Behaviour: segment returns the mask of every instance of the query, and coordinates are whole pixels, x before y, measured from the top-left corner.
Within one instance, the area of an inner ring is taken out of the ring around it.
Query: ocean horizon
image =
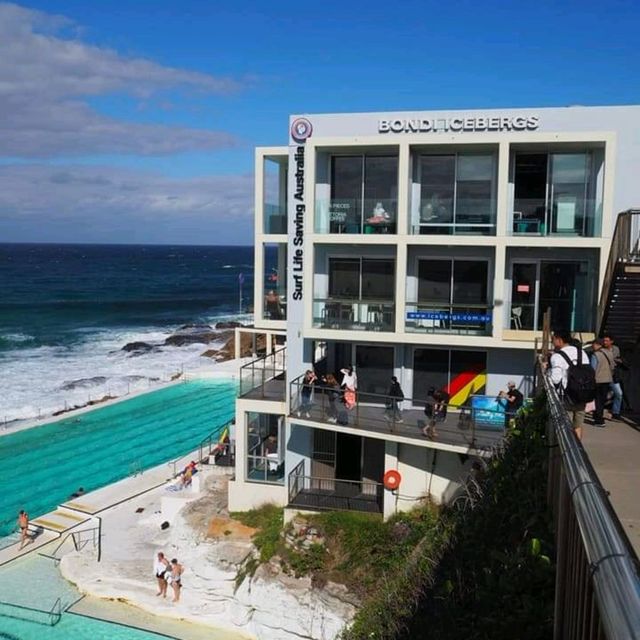
[[[3,380],[3,392],[0,398],[0,423],[45,416],[66,407],[85,403],[90,399],[149,388],[180,370],[201,368],[213,362],[200,354],[217,344],[164,345],[166,338],[184,325],[236,320],[246,323],[252,323],[253,283],[253,246],[44,243],[0,243],[0,368]],[[145,351],[122,351],[125,344],[140,341],[153,347]]]

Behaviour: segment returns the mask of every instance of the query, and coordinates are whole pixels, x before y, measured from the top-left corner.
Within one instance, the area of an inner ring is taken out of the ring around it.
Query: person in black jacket
[[[396,422],[402,422],[402,416],[400,408],[400,403],[404,398],[404,394],[396,376],[392,376],[391,383],[387,396],[386,404],[385,417],[386,418]]]

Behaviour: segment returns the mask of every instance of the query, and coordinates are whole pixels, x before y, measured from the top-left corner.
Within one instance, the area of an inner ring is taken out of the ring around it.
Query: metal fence
[[[619,522],[580,442],[575,438],[570,418],[553,385],[539,366],[538,375],[547,397],[549,413],[548,431],[549,445],[548,498],[554,521],[556,536],[557,562],[554,628],[554,638],[558,640],[585,639],[630,640],[640,638],[640,577],[637,559],[622,530]]]

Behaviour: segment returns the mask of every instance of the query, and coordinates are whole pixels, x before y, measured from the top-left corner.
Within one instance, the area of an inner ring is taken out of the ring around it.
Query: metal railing
[[[258,389],[259,397],[263,398],[266,396],[265,389],[266,383],[281,375],[284,376],[286,369],[286,346],[275,350],[271,353],[259,357],[241,367],[240,372],[239,390],[238,395],[242,397],[255,390]]]
[[[640,260],[640,209],[630,209],[618,215],[614,232],[612,239],[598,307],[597,326],[600,330],[604,329],[604,324],[609,306],[609,295],[616,273],[616,268],[620,263],[631,262]]]
[[[46,609],[19,604],[6,601],[0,601],[0,617],[7,617],[47,626],[55,626],[60,621],[63,611],[62,601],[59,596],[50,609]],[[1,632],[0,637],[4,637]]]
[[[479,432],[503,434],[507,421],[503,401],[495,397],[475,395],[470,397],[468,404],[462,405],[446,403],[446,411],[427,416],[425,409],[429,406],[433,409],[436,401],[432,398],[398,398],[385,394],[356,391],[354,405],[346,410],[343,391],[336,388],[331,388],[322,383],[305,384],[303,375],[290,382],[290,416],[306,420],[399,435],[424,440],[430,427],[436,441],[464,444],[481,448]],[[494,446],[496,438],[487,437],[487,448]]]
[[[549,445],[548,498],[555,523],[557,563],[555,599],[554,636],[555,640],[605,638],[609,640],[625,640],[638,639],[640,632],[640,577],[636,558],[622,530],[618,520],[580,442],[575,438],[570,418],[553,385],[539,365],[538,376],[546,393],[549,412],[548,433]]]
[[[60,542],[50,554],[39,553],[39,555],[60,563],[62,557],[57,555],[58,552],[66,543],[71,538],[75,551],[80,551],[86,547],[90,542],[95,550],[97,548],[97,562],[101,562],[102,548],[101,544],[102,538],[102,519],[98,516],[93,516],[98,522],[98,526],[82,530],[69,532]],[[83,534],[92,534],[84,537]]]
[[[383,508],[383,487],[381,483],[369,480],[345,480],[327,477],[317,477],[305,475],[304,460],[291,471],[288,480],[288,498],[289,504],[324,510],[350,510],[374,512],[381,513]]]
[[[395,304],[393,300],[356,300],[333,298],[331,299],[314,299],[313,306],[313,321],[315,327],[334,329],[382,331],[395,331]]]
[[[488,304],[452,304],[424,301],[406,302],[406,313],[405,326],[407,331],[418,333],[435,333],[465,335],[492,335],[492,317],[493,307]]]

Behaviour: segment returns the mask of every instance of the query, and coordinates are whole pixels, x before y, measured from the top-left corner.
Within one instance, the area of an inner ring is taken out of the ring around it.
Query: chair
[[[516,330],[522,330],[522,323],[521,318],[523,309],[520,307],[512,307],[511,312],[511,320]]]

